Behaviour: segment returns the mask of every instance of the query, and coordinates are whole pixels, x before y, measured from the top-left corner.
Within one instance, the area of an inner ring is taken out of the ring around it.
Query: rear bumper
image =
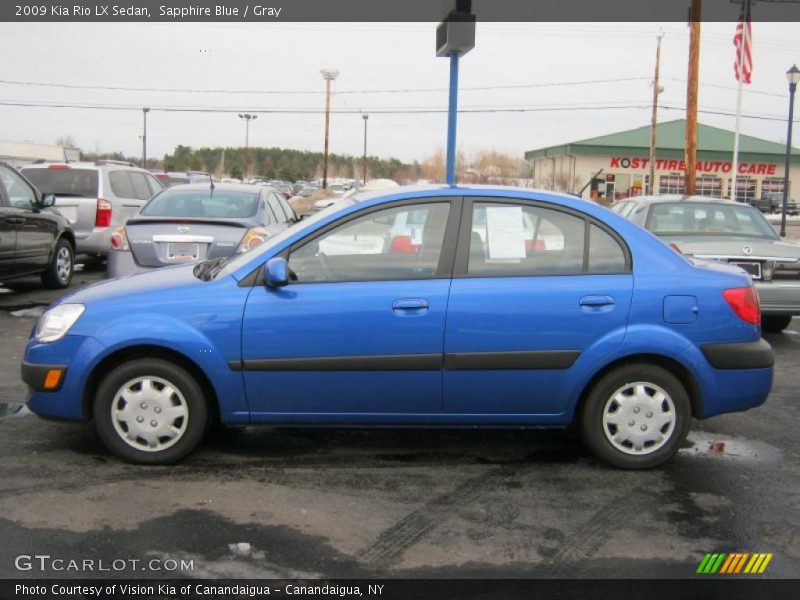
[[[101,228],[94,228],[91,232],[87,233],[76,232],[76,253],[99,254],[104,256],[109,253],[110,245],[110,240],[112,233],[113,227],[105,227]]]
[[[758,369],[771,368],[774,364],[774,354],[770,345],[763,338],[753,342],[740,343],[708,344],[703,345],[701,349],[706,358],[715,369],[726,370]]]
[[[131,252],[127,251],[121,251],[113,250],[108,252],[107,259],[107,270],[109,278],[115,278],[138,273],[150,271],[161,267],[144,267],[137,264]]]
[[[800,281],[796,282],[774,280],[770,282],[756,282],[755,286],[758,293],[762,314],[777,314],[800,315]]]

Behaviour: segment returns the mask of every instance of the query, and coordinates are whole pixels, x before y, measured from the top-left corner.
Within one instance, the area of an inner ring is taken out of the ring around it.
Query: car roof
[[[226,183],[214,182],[214,191],[231,191],[248,192],[257,194],[267,186],[261,186],[249,184]],[[210,191],[210,181],[205,181],[200,183],[194,183],[180,184],[169,187],[164,191],[184,191],[201,190]]]
[[[453,185],[443,184],[422,184],[361,191],[348,198],[356,202],[363,202],[378,198],[396,198],[400,196],[417,197],[427,192],[434,193],[438,196],[455,196],[462,195],[477,196],[484,192],[494,195],[498,192],[507,192],[515,197],[523,197],[546,196],[552,198],[561,198],[584,203],[594,206],[600,206],[591,200],[574,195],[536,188],[474,184]]]
[[[693,195],[667,194],[662,195],[638,196],[629,198],[625,200],[647,203],[651,204],[683,202],[692,203],[713,203],[734,205],[743,206],[749,206],[748,204],[727,199],[709,196]]]

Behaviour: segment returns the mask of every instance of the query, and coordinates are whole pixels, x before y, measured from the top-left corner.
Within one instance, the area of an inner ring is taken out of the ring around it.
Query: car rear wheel
[[[580,417],[580,423],[584,441],[598,458],[614,467],[626,469],[648,469],[664,463],[675,455],[688,434],[691,418],[691,405],[687,392],[679,380],[666,370],[658,366],[646,364],[635,364],[621,367],[603,376],[590,391]]]
[[[762,321],[761,326],[763,331],[773,333],[778,333],[782,331],[790,325],[792,320],[792,315],[762,315]]]
[[[172,362],[155,358],[144,358],[126,362],[112,370],[101,382],[97,391],[93,411],[98,435],[109,450],[128,461],[143,464],[171,464],[186,456],[199,444],[207,428],[209,419],[208,403],[202,388],[190,373]]]
[[[44,286],[51,289],[62,289],[68,287],[73,276],[74,270],[74,251],[69,241],[61,237],[56,244],[52,260],[46,271],[43,272],[41,278]]]

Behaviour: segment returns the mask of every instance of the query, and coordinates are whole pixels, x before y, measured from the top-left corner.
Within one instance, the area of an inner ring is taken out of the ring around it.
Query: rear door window
[[[141,200],[149,200],[152,195],[152,193],[145,177],[145,173],[135,172],[128,172],[133,185],[135,195],[134,197]]]
[[[111,189],[115,196],[122,198],[137,198],[136,193],[132,182],[127,171],[111,171],[109,174],[109,180]]]
[[[285,223],[287,220],[284,212],[281,206],[278,198],[276,194],[271,192],[267,195],[268,203],[272,211],[276,218],[276,223]]]

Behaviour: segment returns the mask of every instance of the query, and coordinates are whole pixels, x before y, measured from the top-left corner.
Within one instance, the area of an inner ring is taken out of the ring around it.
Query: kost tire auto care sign
[[[613,169],[628,170],[637,170],[650,169],[650,159],[638,157],[610,157],[609,167]],[[741,175],[775,175],[777,167],[776,163],[757,163],[739,162],[737,172]],[[732,169],[732,161],[698,161],[696,165],[696,171],[704,173],[730,173]],[[676,159],[669,159],[655,158],[655,169],[667,171],[686,171],[685,161]]]

